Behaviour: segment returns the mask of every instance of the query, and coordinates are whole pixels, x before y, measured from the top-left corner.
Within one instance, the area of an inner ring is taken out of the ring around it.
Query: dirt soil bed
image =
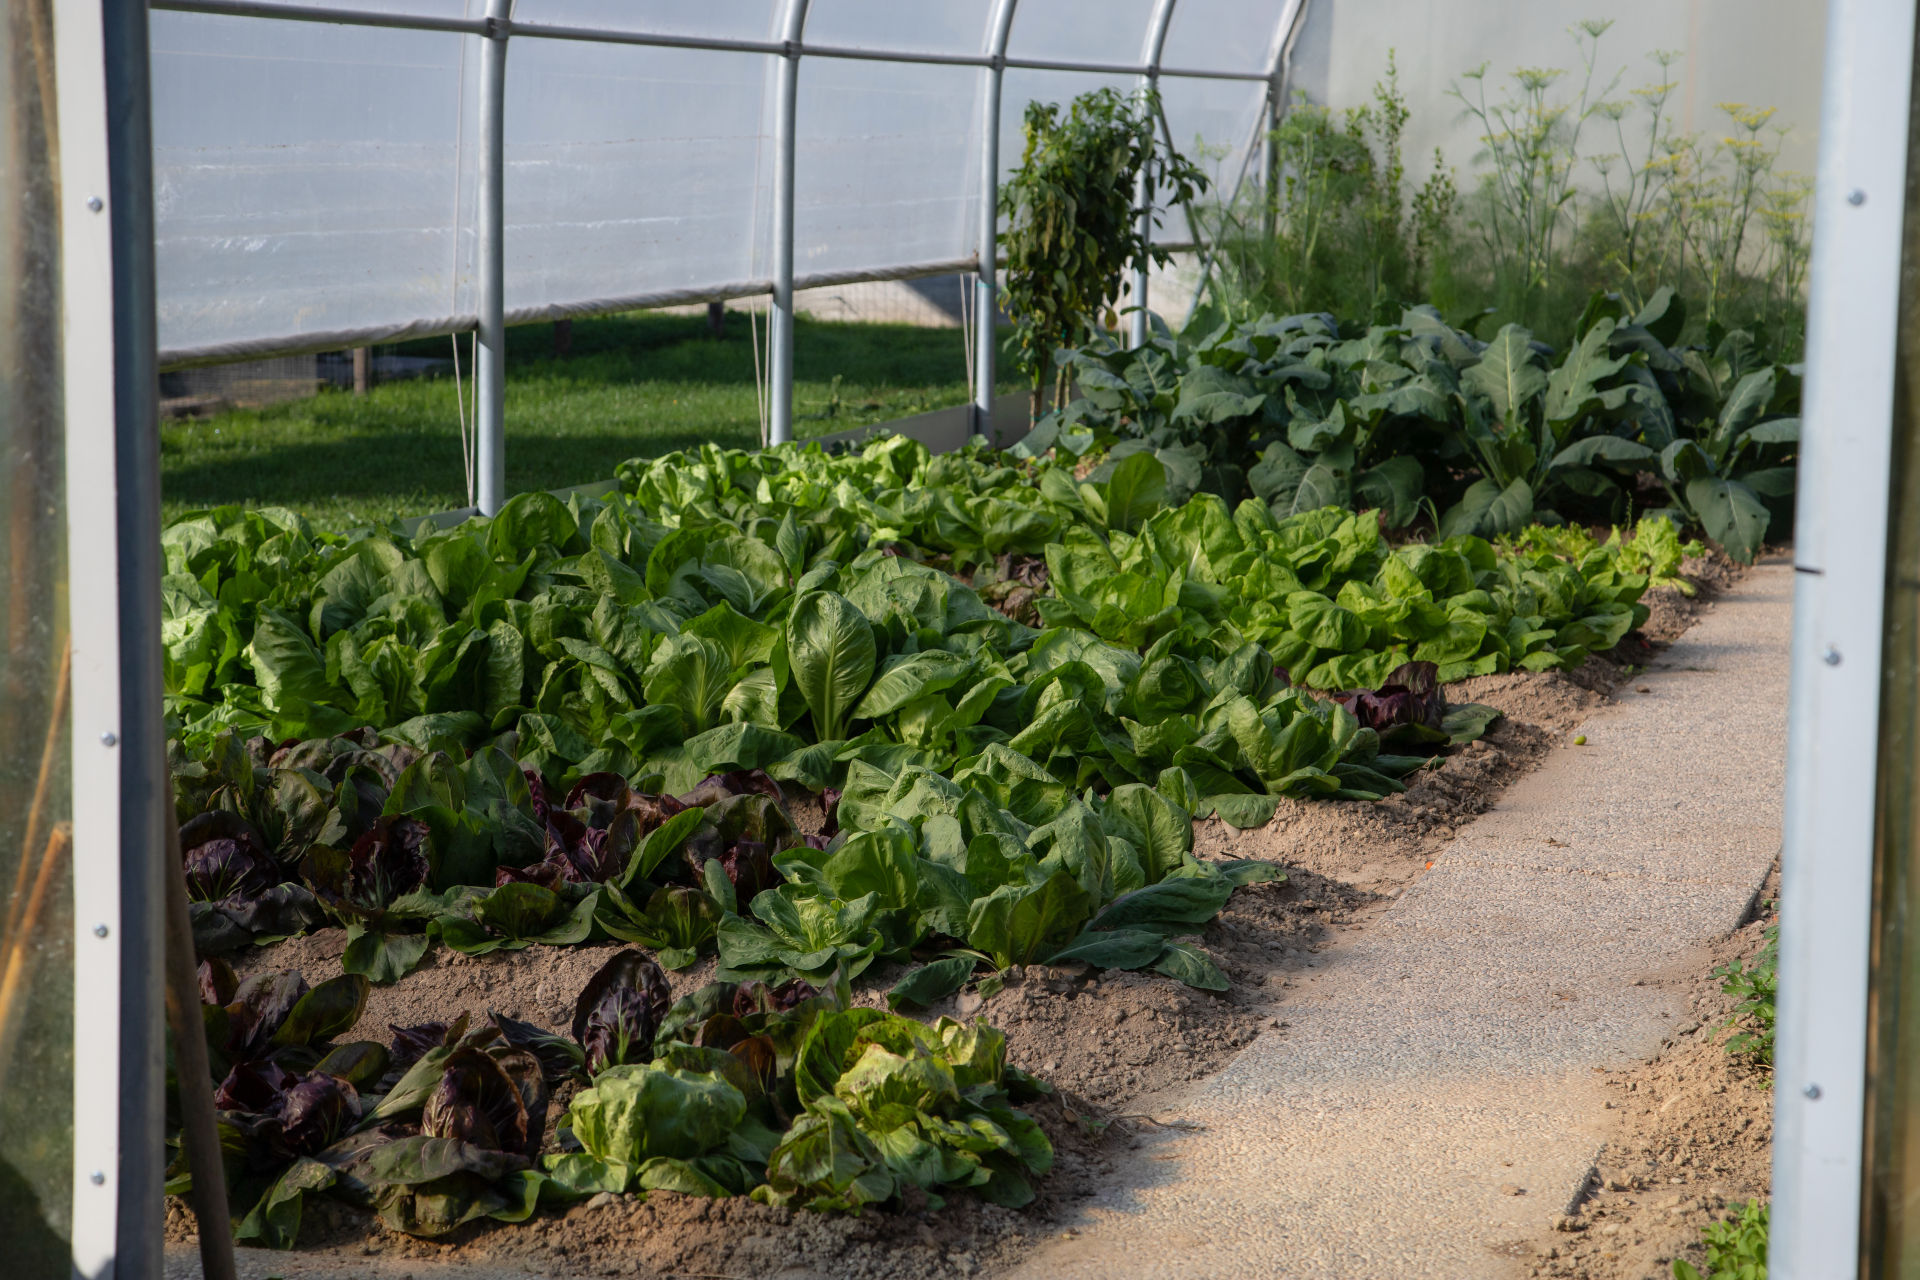
[[[1727,1026],[1734,998],[1723,993],[1710,971],[1732,960],[1747,962],[1763,947],[1766,926],[1774,924],[1779,872],[1776,866],[1746,923],[1727,938],[1698,952],[1687,965],[1648,981],[1684,995],[1689,1012],[1652,1061],[1606,1075],[1611,1107],[1620,1116],[1577,1214],[1562,1219],[1554,1233],[1539,1242],[1531,1274],[1568,1280],[1669,1280],[1676,1256],[1704,1269],[1700,1236],[1706,1224],[1729,1217],[1729,1206],[1769,1195],[1772,1133],[1772,1074],[1726,1052],[1726,1041],[1737,1032]]]
[[[1234,983],[1218,996],[1155,974],[1038,967],[1007,972],[1005,986],[986,1000],[968,991],[923,1014],[985,1018],[1008,1033],[1009,1061],[1054,1083],[1060,1096],[1035,1110],[1059,1155],[1035,1205],[1015,1212],[956,1196],[942,1211],[828,1216],[657,1192],[646,1198],[608,1196],[516,1226],[479,1222],[435,1241],[387,1231],[373,1216],[327,1201],[310,1212],[299,1251],[274,1272],[288,1276],[366,1274],[374,1257],[383,1276],[404,1260],[458,1265],[464,1272],[677,1278],[966,1277],[996,1271],[1057,1227],[1059,1209],[1095,1193],[1122,1145],[1153,1118],[1155,1102],[1218,1070],[1264,1027],[1285,1027],[1285,988],[1340,931],[1361,927],[1428,866],[1439,848],[1584,719],[1613,696],[1632,697],[1634,670],[1687,627],[1735,577],[1733,565],[1689,560],[1686,571],[1704,584],[1697,600],[1667,589],[1649,593],[1650,622],[1611,657],[1593,657],[1579,672],[1488,676],[1448,686],[1449,700],[1486,702],[1506,712],[1481,741],[1449,753],[1442,768],[1421,772],[1404,793],[1378,803],[1283,801],[1270,825],[1242,832],[1212,819],[1196,825],[1196,850],[1203,858],[1265,858],[1287,868],[1285,881],[1244,888],[1197,940]],[[494,1011],[564,1031],[584,982],[620,944],[464,956],[443,947],[397,985],[374,989],[354,1038],[388,1040],[388,1026]],[[311,984],[338,974],[344,934],[327,930],[258,950],[237,966],[244,972],[297,967]],[[181,1203],[171,1202],[167,1228],[172,1270],[187,1265],[193,1224]],[[856,989],[860,1003],[876,1003],[901,970],[877,965]],[[676,998],[712,979],[710,959],[671,977]],[[1573,1233],[1559,1238],[1560,1258],[1542,1257],[1542,1266],[1570,1265],[1569,1253],[1604,1235]],[[1684,1040],[1662,1063],[1696,1082],[1709,1066],[1680,1066],[1694,1041]],[[793,804],[795,818],[808,829],[824,815],[808,796]],[[1540,1274],[1621,1277],[1639,1272],[1553,1270]],[[1613,1226],[1613,1201],[1595,1200],[1594,1219]],[[1701,1040],[1703,1064],[1726,1057]],[[1749,1184],[1733,1179],[1723,1189],[1737,1198]],[[1696,1203],[1701,1193],[1691,1179],[1683,1191]]]

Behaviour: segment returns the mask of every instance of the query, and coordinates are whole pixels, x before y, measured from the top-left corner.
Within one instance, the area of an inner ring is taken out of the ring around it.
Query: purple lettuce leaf
[[[625,950],[615,955],[592,976],[576,1003],[571,1032],[585,1052],[586,1068],[591,1076],[610,1065],[651,1061],[654,1037],[671,1004],[671,991],[664,972],[652,958],[637,950]]]

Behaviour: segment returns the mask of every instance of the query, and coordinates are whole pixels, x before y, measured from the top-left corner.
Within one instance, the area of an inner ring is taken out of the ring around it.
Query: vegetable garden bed
[[[1419,845],[1475,812],[1611,679],[1610,652],[1655,620],[1642,596],[1655,580],[1665,625],[1678,625],[1683,546],[1664,520],[1603,543],[1573,529],[1390,547],[1370,516],[1329,509],[1290,516],[1201,494],[1171,507],[1163,462],[1137,452],[1081,481],[1064,465],[927,451],[897,439],[838,460],[813,451],[705,452],[627,466],[608,500],[516,497],[497,518],[421,535],[316,536],[291,513],[220,510],[169,528],[168,671],[183,838],[242,1237],[256,1242],[497,1259],[550,1271],[769,1272],[800,1248],[839,1274],[964,1274],[1095,1182],[1114,1112],[1217,1065],[1271,1017],[1267,987],[1417,870]],[[1356,848],[1350,831],[1394,831],[1383,847]],[[863,1207],[853,1221],[803,1213]]]

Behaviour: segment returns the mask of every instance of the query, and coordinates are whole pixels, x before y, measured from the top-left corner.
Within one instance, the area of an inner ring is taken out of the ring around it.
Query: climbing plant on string
[[[1042,415],[1050,382],[1064,384],[1064,374],[1056,376],[1054,350],[1085,342],[1099,318],[1117,324],[1112,303],[1126,299],[1126,271],[1146,261],[1165,265],[1171,254],[1140,234],[1134,201],[1137,182],[1144,170],[1149,205],[1186,204],[1209,185],[1203,171],[1177,152],[1155,148],[1158,96],[1148,89],[1125,95],[1107,87],[1078,96],[1064,111],[1057,103],[1029,103],[1023,126],[1025,143],[1021,165],[999,189],[1000,213],[1008,222],[1002,239],[1007,255],[1006,306],[1014,322],[1021,365],[1032,381],[1031,417]],[[1064,385],[1053,387],[1056,405],[1064,401]]]

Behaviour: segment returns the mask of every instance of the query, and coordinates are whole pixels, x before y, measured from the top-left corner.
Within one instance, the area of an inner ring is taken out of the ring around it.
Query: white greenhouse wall
[[[1684,55],[1669,73],[1678,86],[1671,101],[1679,128],[1718,138],[1726,121],[1720,102],[1777,107],[1772,124],[1788,126],[1779,167],[1812,178],[1818,132],[1826,11],[1824,0],[1488,0],[1469,5],[1456,0],[1318,0],[1310,5],[1295,52],[1293,85],[1315,103],[1346,108],[1366,101],[1384,70],[1389,48],[1396,51],[1400,85],[1412,112],[1405,143],[1410,173],[1418,180],[1430,172],[1433,149],[1440,148],[1468,188],[1480,131],[1446,92],[1464,72],[1486,62],[1489,101],[1504,91],[1506,77],[1517,67],[1565,68],[1559,88],[1578,88],[1578,55],[1568,28],[1588,18],[1612,19],[1613,25],[1600,42],[1595,84],[1603,87],[1616,71],[1624,71],[1616,97],[1660,78],[1647,54],[1664,49]],[[1613,149],[1588,141],[1584,153]]]

